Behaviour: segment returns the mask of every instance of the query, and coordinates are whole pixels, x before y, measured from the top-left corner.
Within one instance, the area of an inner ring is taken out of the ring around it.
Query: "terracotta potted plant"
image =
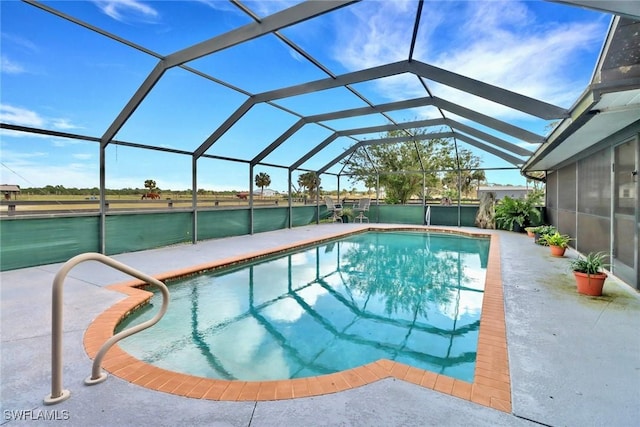
[[[559,257],[563,257],[569,242],[572,239],[567,235],[562,235],[557,231],[552,234],[546,234],[541,237],[544,241],[550,248],[551,254],[553,256]]]
[[[539,225],[533,229],[534,235],[534,243],[542,245],[547,245],[546,240],[542,236],[553,234],[558,230],[554,226],[550,225]]]
[[[535,237],[535,231],[536,227],[528,226],[530,227],[525,227],[525,231],[527,232],[528,237]]]
[[[592,296],[601,296],[603,287],[607,276],[602,270],[605,266],[604,259],[607,256],[602,252],[596,253],[588,253],[585,257],[581,257],[572,261],[571,266],[576,279],[577,289],[579,293]]]

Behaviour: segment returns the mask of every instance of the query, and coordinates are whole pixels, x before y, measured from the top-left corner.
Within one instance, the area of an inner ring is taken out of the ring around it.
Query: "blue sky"
[[[425,1],[414,59],[567,108],[571,107],[589,82],[610,21],[610,15],[543,1]],[[1,29],[0,122],[101,137],[159,60],[25,3],[1,0]],[[233,4],[223,1],[180,1],[102,0],[98,1],[51,1],[44,4],[164,56],[253,22]],[[407,59],[417,2],[413,1],[365,1],[282,30],[282,34],[304,49],[336,75]],[[169,69],[115,137],[119,140],[193,152],[248,97],[244,94],[222,86],[180,68]],[[99,152],[97,143],[2,131],[0,145],[0,182],[23,187],[53,185],[88,187],[99,186]],[[185,64],[253,94],[328,77],[271,34]],[[161,189],[183,190],[191,187],[191,157],[112,145],[106,151],[107,188],[142,187],[145,179],[155,179]],[[213,155],[251,159],[292,125],[298,118],[271,105],[259,104],[251,110],[206,152]],[[544,135],[549,130],[547,122],[433,82],[427,82],[435,95]],[[198,188],[213,190],[241,190],[249,188],[249,167],[244,164],[202,158],[198,163]],[[307,115],[365,106],[361,100],[342,88],[275,101],[282,107]],[[352,86],[374,103],[427,96],[415,76],[402,75]],[[307,125],[265,159],[269,163],[289,166],[332,132],[318,125]],[[339,138],[326,150],[302,165],[309,170],[319,169],[353,143],[349,138]],[[336,130],[388,123],[380,114],[325,123]],[[288,1],[242,2],[260,17],[299,3]],[[431,107],[389,113],[397,122],[437,117],[437,110]],[[271,189],[285,191],[287,170],[258,165],[253,173],[266,172],[272,177]],[[523,184],[517,172],[489,172],[491,182]],[[479,151],[484,167],[507,167],[506,161]],[[324,189],[336,188],[336,178],[323,177]],[[352,187],[346,179],[341,179],[341,188]],[[465,123],[464,119],[448,113],[448,117]],[[509,136],[497,135],[515,143]]]

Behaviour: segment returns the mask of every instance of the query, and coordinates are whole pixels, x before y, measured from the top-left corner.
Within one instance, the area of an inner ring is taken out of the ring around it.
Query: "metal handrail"
[[[60,403],[70,397],[70,391],[62,388],[62,370],[63,300],[63,282],[70,270],[81,262],[92,260],[101,262],[131,276],[135,277],[151,285],[157,286],[162,293],[163,299],[160,311],[151,319],[123,331],[113,336],[105,342],[98,352],[93,362],[92,375],[84,381],[86,385],[98,384],[107,378],[107,374],[101,371],[101,363],[103,358],[112,345],[122,339],[156,324],[163,316],[167,309],[169,301],[169,292],[165,284],[158,280],[100,253],[84,253],[71,258],[63,265],[54,278],[52,293],[52,381],[51,394],[45,397],[44,403],[48,405]]]

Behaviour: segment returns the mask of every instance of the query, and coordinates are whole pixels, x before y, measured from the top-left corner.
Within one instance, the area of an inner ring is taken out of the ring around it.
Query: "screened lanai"
[[[194,2],[45,2],[27,1],[2,3],[3,45],[2,113],[3,183],[32,187],[56,185],[98,188],[99,222],[86,224],[101,252],[119,252],[137,248],[126,243],[108,247],[108,236],[117,232],[105,189],[141,186],[146,179],[154,179],[162,189],[190,189],[192,197],[184,219],[170,218],[181,227],[159,245],[215,236],[213,221],[197,198],[199,190],[220,189],[247,191],[249,208],[241,213],[248,222],[233,233],[258,232],[276,226],[289,227],[320,219],[320,209],[294,213],[291,196],[301,174],[315,171],[321,178],[323,192],[365,187],[350,175],[350,160],[356,152],[369,159],[370,175],[447,172],[431,170],[429,159],[420,159],[416,170],[382,168],[367,152],[372,146],[424,139],[451,140],[455,151],[453,171],[462,169],[458,150],[467,150],[477,156],[489,183],[526,184],[519,170],[540,147],[557,124],[571,119],[574,104],[591,79],[614,15],[637,17],[634,5],[626,2],[575,1],[515,2],[368,1]],[[257,218],[254,203],[256,173],[268,173],[273,187],[287,197],[288,206],[278,205],[283,215]],[[459,210],[450,224],[460,224],[463,213]],[[422,207],[409,217],[424,218]],[[375,188],[375,200],[380,201],[380,188]],[[529,173],[530,177],[543,178],[544,174]]]

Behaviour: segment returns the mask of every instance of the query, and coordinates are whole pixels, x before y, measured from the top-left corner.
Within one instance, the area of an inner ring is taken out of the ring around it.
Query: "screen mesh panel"
[[[602,216],[609,216],[611,207],[611,163],[610,150],[608,149],[596,153],[588,158],[581,160],[578,164],[578,169],[580,198],[578,210],[584,213]]]
[[[557,193],[558,175],[557,171],[552,171],[554,172],[547,173],[546,196],[546,205],[547,209],[557,209]]]
[[[578,226],[579,234],[577,237],[577,250],[585,254],[591,252],[596,252],[603,251],[609,254],[610,248],[610,222],[609,218],[600,217],[578,213]]]
[[[557,227],[561,234],[567,234],[573,238],[577,237],[576,236],[576,211],[557,211],[557,218],[554,224],[557,224]],[[573,243],[570,245],[573,246]]]
[[[576,168],[575,164],[573,164],[558,170],[557,175],[558,173],[558,209],[562,209],[575,211],[576,207]]]

